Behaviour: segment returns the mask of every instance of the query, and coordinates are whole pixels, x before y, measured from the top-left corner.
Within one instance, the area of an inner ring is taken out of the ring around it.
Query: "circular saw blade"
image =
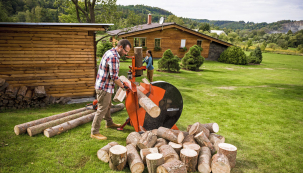
[[[176,122],[177,122],[181,115],[183,108],[183,101],[182,96],[178,89],[176,87],[169,83],[162,81],[151,82],[152,86],[153,86],[161,88],[165,90],[165,93],[163,97],[159,102],[159,106],[161,110],[161,111],[160,115],[156,118],[151,117],[147,112],[145,116],[143,127],[147,130],[151,130],[156,129],[160,127],[172,128]],[[153,94],[158,94],[156,93],[150,93]]]

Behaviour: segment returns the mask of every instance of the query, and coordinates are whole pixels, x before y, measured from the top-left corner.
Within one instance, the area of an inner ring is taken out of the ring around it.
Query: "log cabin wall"
[[[95,28],[75,27],[70,27],[50,26],[44,27],[38,26],[6,27],[0,26],[0,78],[6,79],[7,83],[13,86],[20,86],[24,85],[28,87],[45,86],[46,94],[56,97],[81,97],[94,96],[95,72],[96,63],[95,52],[95,35],[93,29],[100,30]]]

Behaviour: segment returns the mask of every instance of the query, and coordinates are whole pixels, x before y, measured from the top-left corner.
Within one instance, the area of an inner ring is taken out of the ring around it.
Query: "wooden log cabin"
[[[222,52],[228,47],[233,45],[229,43],[218,39],[217,39],[196,31],[190,29],[175,23],[163,23],[162,25],[158,23],[151,23],[151,16],[149,13],[148,17],[147,24],[140,25],[130,28],[126,28],[118,30],[108,31],[107,33],[111,36],[111,40],[115,43],[117,40],[117,38],[128,39],[131,43],[133,47],[146,47],[146,49],[151,50],[154,58],[161,58],[163,54],[167,49],[171,49],[172,53],[180,58],[183,58],[185,54],[193,45],[197,45],[203,48],[201,55],[207,60],[217,60]],[[134,49],[131,50],[128,55],[133,56],[134,54]],[[156,50],[156,46],[162,49],[160,50]],[[187,51],[184,51],[183,47],[187,47]]]
[[[104,31],[110,24],[58,23],[0,23],[0,78],[6,79],[6,82],[13,86],[25,86],[29,87],[44,86],[47,94],[56,97],[89,97],[94,96],[95,92],[94,87],[97,69],[96,58],[95,31]]]

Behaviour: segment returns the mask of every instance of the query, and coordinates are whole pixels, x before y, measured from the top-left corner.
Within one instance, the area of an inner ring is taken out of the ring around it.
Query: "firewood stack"
[[[109,162],[110,165],[115,165],[115,167],[110,166],[111,169],[120,171],[123,170],[125,165],[126,165],[125,160],[127,160],[131,173],[142,173],[147,165],[148,173],[179,173],[194,172],[198,171],[204,173],[229,173],[236,163],[237,148],[230,144],[225,143],[225,138],[217,133],[219,131],[219,127],[217,123],[202,124],[197,122],[192,125],[188,125],[187,132],[160,127],[151,131],[144,131],[141,135],[137,132],[130,133],[126,139],[127,146],[125,147],[120,145],[114,148],[111,148],[119,143],[112,142],[100,149],[97,153],[99,159],[104,162]],[[118,153],[118,155],[115,159],[111,159],[111,157]]]
[[[55,98],[51,96],[48,96],[44,88],[44,86],[38,86],[32,89],[32,88],[24,86],[19,87],[15,87],[5,82],[5,79],[0,78],[0,110],[9,109],[17,109],[28,108],[35,107],[33,108],[45,107],[51,104],[59,103],[60,104],[65,104],[72,99],[69,97],[62,97],[58,99]]]

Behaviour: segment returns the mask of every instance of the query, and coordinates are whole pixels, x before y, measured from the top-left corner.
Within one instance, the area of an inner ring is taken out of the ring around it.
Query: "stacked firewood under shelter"
[[[47,95],[44,86],[29,87],[25,86],[15,87],[11,85],[8,84],[5,80],[5,79],[0,78],[0,108],[1,110],[8,109],[15,109],[30,108],[35,107],[33,108],[45,107],[51,104],[55,104],[56,103],[61,104],[65,104],[72,99],[69,97],[63,97],[57,98]]]
[[[229,173],[236,163],[237,148],[231,144],[225,143],[225,138],[217,133],[219,131],[219,127],[217,123],[200,124],[202,123],[197,122],[192,125],[189,125],[186,132],[184,131],[174,130],[163,127],[149,131],[146,131],[141,134],[137,132],[131,132],[126,139],[126,146],[119,145],[117,142],[111,142],[97,151],[97,156],[101,161],[109,163],[110,169],[119,171],[123,170],[128,163],[129,168],[132,173],[142,173],[146,166],[149,173],[179,173],[194,172],[198,171],[204,173]]]

